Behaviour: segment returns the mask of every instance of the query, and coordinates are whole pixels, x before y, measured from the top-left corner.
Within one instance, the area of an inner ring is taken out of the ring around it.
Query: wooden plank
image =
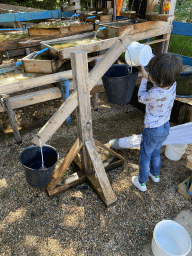
[[[121,35],[125,30],[129,35],[133,35],[142,32],[140,33],[147,31],[152,30],[156,28],[160,28],[169,25],[169,22],[161,21],[151,21],[143,22],[131,25],[126,24],[126,21],[114,21],[116,22],[112,22],[105,24],[97,24],[96,26],[96,30],[103,26],[104,26],[108,27],[104,30],[99,31],[98,36],[104,38],[108,38],[117,37]]]
[[[145,32],[132,35],[127,34],[126,31],[123,33],[119,40],[117,40],[115,44],[109,49],[105,55],[97,65],[90,71],[89,76],[89,82],[88,82],[90,90],[96,85],[109,68],[125,50],[125,46],[124,45],[128,46],[132,41],[137,41],[155,36],[161,35],[162,34],[166,34],[167,32],[171,32],[172,27],[173,26],[169,25],[161,28],[156,28],[156,29]],[[43,128],[39,131],[38,136],[40,136],[42,144],[46,143],[46,142],[54,133],[66,119],[77,106],[78,101],[77,100],[77,92],[74,92],[69,98],[60,108],[48,122]],[[36,135],[32,141],[36,144],[39,145],[39,140]],[[63,115],[60,113],[64,113]]]
[[[117,198],[112,189],[106,173],[104,168],[100,157],[98,153],[95,145],[93,140],[91,140],[85,142],[86,147],[95,171],[95,175],[87,175],[88,180],[89,180],[96,190],[101,199],[103,200],[107,207],[115,203],[117,199]]]
[[[90,93],[87,82],[88,80],[88,72],[87,57],[87,53],[85,52],[73,52],[75,53],[71,53],[71,59],[73,78],[73,82],[74,88],[77,88],[78,105],[77,112],[77,122],[80,141],[81,139],[83,143],[81,154],[82,165],[83,169],[85,172],[87,174],[92,172],[92,167],[85,146],[84,142],[88,140],[93,139],[92,126],[91,108],[90,101]]]
[[[47,35],[56,36],[61,36],[61,33],[60,28],[35,28],[32,27],[28,28],[28,30],[30,37],[41,36],[49,36]]]
[[[165,42],[167,40],[165,39],[158,39],[151,41],[143,43],[147,45],[154,44],[162,42]]]
[[[165,21],[169,22],[174,20],[175,18],[175,16],[174,15],[166,14],[160,14],[153,12],[148,12],[150,13],[146,13],[146,18],[151,21]]]
[[[170,7],[169,13],[170,15],[174,15],[175,11],[176,3],[177,0],[171,0],[171,9]]]
[[[177,188],[179,193],[185,197],[186,199],[190,199],[191,197],[187,192],[187,183],[190,177],[189,178],[185,180],[181,183],[179,184]]]
[[[98,140],[94,139],[96,146],[97,146],[101,147],[107,151],[111,152],[109,153],[116,157],[120,159],[121,161],[122,159],[124,163],[124,158],[119,154],[112,150],[108,147],[100,142]]]
[[[60,88],[52,88],[48,89],[40,90],[39,91],[28,93],[27,94],[10,97],[10,104],[12,109],[22,108],[23,107],[36,104],[38,103],[47,101],[55,99],[61,98],[61,93],[59,89]],[[0,107],[0,112],[4,112],[5,111],[1,104]]]
[[[189,156],[188,154],[187,160],[186,167],[190,169],[191,171],[192,169],[192,154],[190,154]]]
[[[56,187],[54,190],[49,190],[49,187],[47,187],[47,191],[50,197],[56,196],[57,195],[64,191],[68,190],[70,188],[85,182],[86,180],[86,176],[83,171],[79,171],[71,175],[67,178],[64,180],[64,184],[61,186]]]
[[[63,119],[66,120],[69,115],[74,111],[78,104],[77,93],[77,92],[75,89],[74,91],[69,97],[61,106],[57,111],[48,121],[42,128],[38,133],[39,135],[35,136],[33,140],[35,144],[39,145],[38,144],[38,137],[40,134],[41,138],[41,142],[43,146],[46,140],[47,141],[56,131],[63,123]],[[43,133],[43,137],[42,135]]]
[[[190,104],[188,105],[192,106],[192,98],[177,98],[176,96],[176,100],[183,103]]]
[[[60,57],[61,59],[65,59],[70,58],[70,56],[71,52],[78,51],[87,51],[85,52],[89,53],[102,50],[109,49],[117,40],[117,38],[113,38],[111,39],[103,40],[96,42],[88,44],[82,45],[77,46],[64,49],[60,50]]]
[[[74,88],[77,88],[78,105],[78,109],[79,137],[83,142],[89,140],[93,138],[92,129],[91,105],[90,102],[90,91],[88,87],[87,80],[88,82],[88,72],[87,57],[87,53],[85,52],[78,52],[80,51],[71,53],[71,62],[72,66],[73,82]]]
[[[65,27],[49,28],[34,28],[32,27],[28,28],[29,34],[31,37],[38,36],[60,36],[62,37],[84,32],[89,31],[93,31],[94,27],[95,26],[91,23],[89,23],[83,24],[82,22],[82,24],[66,26]]]
[[[63,50],[59,50],[51,46],[51,45],[60,43],[64,43],[69,42],[73,40],[81,40],[81,39],[94,37],[95,33],[91,32],[89,33],[85,33],[80,35],[76,35],[64,37],[57,39],[48,40],[44,41],[41,42],[41,49],[49,47],[49,53],[54,56],[58,58],[60,57],[61,59],[61,53],[59,53]],[[68,49],[63,49],[64,52],[66,50],[67,53]],[[76,50],[76,48],[74,47],[75,49],[73,50]],[[71,56],[67,57],[70,58],[70,57]]]
[[[12,109],[16,109],[31,105],[33,105],[39,103],[57,99],[61,98],[61,92],[59,88],[55,87],[55,88],[46,89],[35,91],[37,92],[28,93],[17,96],[13,96],[9,98],[10,100],[11,107]],[[91,94],[99,93],[100,92],[104,92],[105,90],[103,85],[97,85],[92,89]],[[70,93],[74,92],[73,91],[73,85],[71,82],[70,87]],[[4,112],[5,111],[2,105],[0,105],[0,112]]]
[[[57,82],[60,78],[72,79],[72,70],[68,70],[68,71],[59,72],[54,74],[47,75],[29,79],[22,81],[14,83],[4,85],[0,86],[0,93],[3,94],[7,94],[25,90],[48,84]]]
[[[10,101],[9,100],[9,96],[5,95],[3,97],[3,103],[7,111],[8,116],[12,127],[13,129],[14,136],[16,140],[17,143],[19,143],[23,140],[22,139],[19,132],[17,125],[15,114],[11,107]]]
[[[51,191],[55,188],[59,181],[67,170],[70,165],[75,157],[78,153],[80,150],[82,146],[82,143],[78,138],[72,147],[67,155],[62,162],[62,163],[59,164],[59,166],[57,166],[55,172],[51,181],[48,186],[48,190]]]

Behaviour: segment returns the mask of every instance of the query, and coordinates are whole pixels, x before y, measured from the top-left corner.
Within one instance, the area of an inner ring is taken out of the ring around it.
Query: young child
[[[142,133],[142,138],[140,146],[139,159],[139,176],[132,176],[132,183],[141,191],[147,191],[146,183],[148,180],[149,175],[154,182],[159,182],[160,180],[159,176],[160,172],[161,163],[160,150],[162,144],[168,136],[170,127],[169,123],[171,112],[176,94],[176,81],[180,74],[182,70],[182,60],[174,54],[165,53],[156,56],[151,59],[147,67],[148,74],[143,67],[141,67],[142,73],[142,78],[138,93],[138,100],[146,105],[146,112],[144,120],[144,129]],[[147,82],[149,81],[153,83],[153,87],[147,91]]]

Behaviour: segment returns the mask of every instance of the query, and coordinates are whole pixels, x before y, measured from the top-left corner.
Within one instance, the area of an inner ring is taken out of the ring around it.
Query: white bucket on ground
[[[148,64],[152,57],[153,56],[151,47],[148,45],[141,44],[137,42],[134,42],[130,43],[125,52],[125,59],[126,63],[130,66],[141,66],[139,65],[145,66]]]
[[[169,159],[175,161],[176,161],[180,160],[183,154],[184,154],[187,147],[187,145],[185,144],[169,144],[171,145],[166,145],[165,152],[165,156]]]
[[[163,220],[158,223],[155,227],[153,234],[152,244],[151,245],[153,254],[156,256],[187,256],[191,249],[191,240],[189,235],[187,231],[181,225],[174,221],[170,220]]]

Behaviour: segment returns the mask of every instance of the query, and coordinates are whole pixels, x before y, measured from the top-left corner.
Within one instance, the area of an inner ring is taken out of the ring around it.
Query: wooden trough
[[[75,24],[75,23],[68,26],[62,26],[62,25],[58,27],[46,27],[46,24],[44,28],[42,23],[42,26],[40,27],[36,27],[37,25],[28,28],[28,30],[30,37],[45,36],[67,36],[76,34],[84,32],[92,31],[94,30],[94,26],[93,23],[89,22],[89,23],[80,22],[79,24]],[[64,21],[62,22],[60,22],[60,24],[64,23]],[[39,25],[41,25],[40,23]]]
[[[91,42],[87,44],[72,46],[68,48],[60,49],[56,49],[53,45],[59,44],[63,44],[72,43],[75,41],[93,38],[95,34],[93,31],[92,33],[88,33],[62,38],[55,39],[41,42],[41,48],[49,48],[49,53],[54,56],[61,59],[70,59],[70,53],[76,51],[85,51],[88,53],[97,52],[97,56],[89,59],[93,59],[100,56],[101,57],[103,56],[101,51],[109,49],[115,43],[120,39],[118,37],[108,38],[110,39],[105,39],[98,37],[98,40]],[[150,36],[147,38],[153,38],[149,41],[144,44],[154,44],[154,53],[163,52],[165,47],[166,49],[168,46],[168,39],[169,41],[172,25],[171,27],[170,22],[160,21],[151,21],[128,26],[126,29],[124,28],[121,33],[125,32],[129,35],[133,35],[146,32]],[[153,39],[157,36],[161,36],[160,37]],[[155,30],[158,33],[154,33]]]
[[[30,73],[39,73],[48,74],[57,72],[61,67],[64,63],[66,61],[59,59],[57,59],[51,56],[46,54],[38,55],[41,59],[35,59],[36,53],[37,53],[36,51],[32,53],[23,58],[22,61],[23,67],[25,72]]]

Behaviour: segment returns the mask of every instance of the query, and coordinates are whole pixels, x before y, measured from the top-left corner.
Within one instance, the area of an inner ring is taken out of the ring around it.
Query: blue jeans
[[[149,170],[153,176],[159,175],[160,173],[161,162],[160,151],[162,144],[166,139],[169,133],[170,126],[168,122],[163,125],[155,128],[144,128],[142,135],[142,140],[140,145],[139,160],[139,183],[148,182]]]

